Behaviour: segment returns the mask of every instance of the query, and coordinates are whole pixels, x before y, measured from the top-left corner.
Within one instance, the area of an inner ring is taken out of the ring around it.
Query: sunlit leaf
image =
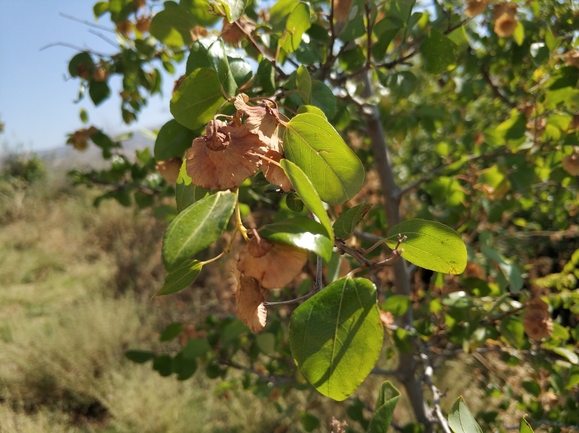
[[[331,284],[299,306],[293,313],[290,326],[290,345],[293,357],[300,370],[308,380],[320,393],[337,401],[342,401],[352,394],[373,368],[379,356],[384,332],[376,302],[376,288],[370,280],[359,278],[341,278]]]
[[[311,182],[305,174],[297,165],[286,159],[281,159],[280,164],[281,166],[293,185],[301,199],[308,208],[319,220],[326,230],[332,244],[334,241],[334,237],[332,227],[322,202],[319,196]]]
[[[438,272],[450,274],[458,274],[464,271],[467,263],[467,254],[465,245],[460,236],[453,230],[447,226],[438,222],[419,219],[413,219],[401,223],[391,228],[388,233],[387,245],[391,248],[396,247],[400,235],[407,237],[400,246],[403,250],[402,257],[420,267]]]
[[[455,59],[457,47],[450,39],[434,28],[432,28],[423,42],[420,47],[420,52],[422,56],[424,64],[424,69],[431,74],[440,74],[445,72],[455,64]]]
[[[173,6],[169,6],[162,10],[154,16],[151,22],[149,30],[154,37],[166,45],[179,47],[191,44],[191,29],[196,25],[194,17],[185,9],[173,3],[167,2]]]
[[[248,0],[219,0],[220,4],[224,7],[228,21],[231,22],[237,21],[242,15],[248,3]]]
[[[157,296],[169,295],[180,291],[186,288],[195,281],[202,269],[202,263],[193,259],[191,262],[186,262],[166,275],[164,283],[162,287],[156,295]]]
[[[312,90],[312,82],[308,70],[303,65],[297,68],[296,75],[296,86],[302,100],[304,104],[309,104],[311,96]]]
[[[297,49],[302,39],[303,34],[311,27],[310,18],[310,10],[308,4],[303,2],[299,2],[288,16],[285,26],[285,30],[280,41],[280,45],[286,53],[291,53]]]
[[[326,262],[330,261],[333,246],[327,234],[326,228],[319,223],[309,218],[303,217],[293,218],[264,226],[259,232],[260,236],[272,241],[284,243],[311,251],[321,256]]]
[[[314,186],[321,199],[332,205],[342,204],[358,193],[364,181],[365,176],[364,167],[356,155],[346,144],[340,136],[329,123],[318,115],[310,113],[296,115],[286,126],[286,130],[284,134],[284,146],[287,158],[301,168]]]

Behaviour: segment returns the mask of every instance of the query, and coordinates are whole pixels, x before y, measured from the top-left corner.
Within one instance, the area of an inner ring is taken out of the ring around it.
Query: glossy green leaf
[[[149,30],[152,35],[161,42],[169,46],[180,47],[186,45],[190,45],[192,41],[191,34],[191,29],[196,25],[194,17],[185,9],[174,4],[170,7],[167,7],[155,15],[151,21]]]
[[[314,80],[312,83],[311,99],[310,103],[315,106],[319,108],[323,111],[325,115],[328,119],[332,119],[336,116],[337,110],[337,105],[336,98],[333,93],[331,89],[322,82],[318,80]]]
[[[169,295],[180,291],[186,288],[194,282],[202,270],[202,263],[196,260],[192,260],[192,261],[184,263],[180,266],[166,275],[164,283],[162,287],[156,295],[157,296]]]
[[[520,424],[519,429],[519,433],[534,433],[534,432],[527,420],[524,418],[522,418]]]
[[[388,431],[391,423],[395,407],[400,397],[400,393],[397,388],[392,385],[390,381],[387,381],[382,384],[377,401],[375,410],[369,425],[367,432],[370,433],[383,433]]]
[[[302,100],[304,104],[310,104],[310,102],[312,91],[312,81],[309,73],[306,67],[300,65],[296,71],[296,87]]]
[[[286,197],[286,204],[289,209],[293,211],[298,213],[302,212],[304,205],[303,201],[301,200],[297,194],[292,192],[293,193],[289,193]]]
[[[357,226],[372,207],[372,203],[366,202],[351,208],[343,212],[336,220],[333,225],[333,228],[335,236],[342,239],[347,239],[352,236],[353,233]]]
[[[301,42],[303,34],[311,27],[310,18],[310,10],[308,4],[303,2],[299,2],[288,16],[285,26],[285,30],[280,41],[280,46],[286,53],[290,53],[296,50]]]
[[[173,119],[171,119],[161,127],[155,141],[154,150],[155,159],[159,161],[167,160],[176,157],[183,157],[184,152],[190,147],[192,146],[193,139],[196,138],[197,134],[179,123]]]
[[[418,219],[412,219],[398,224],[390,229],[388,233],[387,245],[391,248],[396,247],[399,235],[406,236],[399,248],[403,249],[402,257],[408,261],[420,267],[438,272],[450,274],[459,274],[463,272],[467,263],[467,254],[466,247],[460,235],[446,225],[437,222]]]
[[[332,126],[320,116],[312,113],[304,113],[296,116],[287,124],[283,140],[286,157],[301,168],[314,186],[321,199],[332,205],[340,205],[358,193],[363,184],[365,176],[363,165],[354,152],[350,149]]]
[[[174,322],[170,324],[169,324],[162,332],[160,336],[159,341],[164,342],[172,340],[175,338],[182,332],[183,328],[183,324],[179,322]]]
[[[208,196],[186,208],[170,224],[165,233],[162,250],[163,263],[168,271],[174,271],[190,260],[193,255],[201,251],[216,241],[223,232],[233,212],[237,198],[235,194],[228,192],[217,192],[216,194]]]
[[[248,3],[248,0],[219,0],[219,3],[224,7],[227,19],[231,23],[238,20],[243,14],[246,7]]]
[[[205,68],[209,69],[213,67],[209,60],[208,53],[208,49],[204,43],[200,40],[195,40],[191,46],[187,60],[186,66],[186,70],[185,74],[188,75],[192,72],[197,69]]]
[[[192,130],[205,126],[214,116],[221,105],[225,102],[221,90],[221,85],[216,72],[211,69],[197,69],[189,75],[174,94],[170,103],[170,110],[177,121],[182,125]]]
[[[225,47],[222,39],[219,39],[209,46],[207,54],[209,60],[213,67],[217,72],[218,78],[225,93],[230,96],[235,96],[237,89],[237,84],[231,72],[228,58],[225,51]]]
[[[476,421],[468,409],[462,397],[459,397],[455,402],[448,417],[449,425],[454,433],[484,433]]]
[[[204,198],[209,194],[208,190],[192,183],[192,180],[186,172],[186,161],[183,161],[180,170],[176,185],[176,198],[177,212],[179,213],[190,205]]]
[[[420,52],[422,55],[424,65],[424,69],[431,74],[440,74],[445,72],[455,64],[455,52],[457,48],[456,44],[440,32],[434,28],[432,28],[423,42],[420,47]]]
[[[371,281],[361,278],[341,278],[331,284],[299,306],[293,313],[290,325],[290,345],[293,357],[299,369],[313,386],[324,395],[338,401],[342,401],[351,395],[374,367],[380,353],[384,332],[376,302],[376,288]]]
[[[142,364],[148,361],[154,357],[154,353],[150,351],[136,350],[129,350],[125,352],[125,357],[130,360],[134,362]]]
[[[319,223],[307,217],[298,217],[267,225],[262,228],[259,232],[260,236],[273,241],[287,244],[311,251],[321,256],[326,262],[330,261],[333,245],[328,236],[325,227]]]
[[[332,227],[322,202],[319,196],[311,182],[302,170],[292,162],[286,159],[281,159],[280,164],[286,175],[289,179],[301,199],[308,208],[319,220],[326,230],[332,244],[334,241],[334,237]]]

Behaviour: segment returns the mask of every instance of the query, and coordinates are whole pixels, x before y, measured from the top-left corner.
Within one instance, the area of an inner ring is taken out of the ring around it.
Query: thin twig
[[[113,33],[117,32],[116,31],[110,28],[100,25],[96,24],[92,22],[77,18],[73,16],[64,13],[60,13],[59,15],[65,18],[84,24],[88,26]]]
[[[444,416],[440,404],[441,398],[443,397],[443,393],[435,386],[432,380],[433,372],[433,368],[429,359],[424,350],[422,350],[420,354],[420,358],[422,359],[424,368],[424,374],[423,379],[430,389],[432,393],[433,397],[433,406],[432,410],[435,417],[438,421],[445,433],[452,433],[448,422]]]
[[[239,364],[230,360],[222,359],[218,359],[217,363],[250,373],[256,375],[261,381],[274,384],[276,386],[293,382],[293,380],[289,378],[277,378],[279,377],[265,375],[261,373],[250,367]]]
[[[481,65],[480,69],[484,79],[490,86],[495,96],[502,100],[504,102],[511,107],[515,108],[517,104],[510,100],[508,96],[504,92],[492,79],[489,72],[485,67]]]

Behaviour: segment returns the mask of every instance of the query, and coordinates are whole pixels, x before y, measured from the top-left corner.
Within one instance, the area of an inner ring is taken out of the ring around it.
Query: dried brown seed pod
[[[290,181],[281,167],[280,167],[269,160],[279,162],[283,156],[282,154],[273,150],[268,150],[264,156],[261,169],[265,177],[271,184],[276,186],[287,192],[291,191],[293,187]]]
[[[221,35],[222,39],[226,42],[231,44],[236,47],[238,47],[239,43],[247,34],[251,34],[255,28],[255,25],[242,16],[235,23],[231,23],[224,17],[223,24]]]
[[[151,17],[147,16],[145,16],[137,19],[136,24],[136,28],[139,32],[143,34],[148,32],[149,30],[150,25],[151,21]]]
[[[267,314],[266,308],[263,304],[264,298],[264,294],[257,281],[253,278],[240,275],[239,284],[235,294],[236,298],[236,316],[254,332],[260,332],[265,327]]]
[[[157,170],[166,181],[171,184],[175,184],[177,181],[182,163],[181,158],[173,158],[171,159],[157,162],[156,167]]]
[[[80,129],[71,134],[67,140],[67,144],[71,144],[76,150],[81,151],[85,151],[88,147],[89,144],[88,141],[92,136],[92,135],[98,131],[93,125],[87,129]]]
[[[567,66],[579,67],[579,50],[575,49],[566,52],[561,56]]]
[[[517,6],[512,3],[502,3],[494,5],[493,9],[495,21],[494,28],[495,33],[500,37],[506,38],[512,36],[518,23],[518,20],[516,16]]]
[[[285,286],[291,282],[301,271],[307,260],[307,251],[290,245],[270,241],[256,236],[241,250],[237,266],[238,270],[244,275],[253,277],[260,283],[263,288],[270,289],[280,288]]]
[[[548,310],[548,306],[544,301],[537,297],[530,300],[527,304],[525,313],[523,317],[523,325],[525,333],[532,339],[538,341],[551,336],[553,329],[553,324]]]
[[[485,11],[488,5],[488,0],[467,0],[466,5],[465,11],[465,15],[469,17],[473,17],[482,13]]]
[[[562,163],[563,169],[573,176],[575,176],[579,175],[579,153],[574,153],[571,155],[567,155],[567,156],[563,158]]]
[[[218,120],[211,120],[207,126],[205,135],[194,140],[192,146],[187,152],[186,158],[187,162],[186,169],[194,184],[209,189],[228,189],[240,186],[244,180],[256,173],[261,163],[261,157],[267,150],[257,136],[249,132],[245,125],[239,126],[233,122],[229,123]]]
[[[270,101],[258,106],[252,106],[248,104],[249,98],[244,94],[239,94],[234,101],[235,108],[242,114],[248,116],[244,123],[250,132],[257,134],[264,145],[277,152],[284,153],[278,136],[280,120],[279,112]]]

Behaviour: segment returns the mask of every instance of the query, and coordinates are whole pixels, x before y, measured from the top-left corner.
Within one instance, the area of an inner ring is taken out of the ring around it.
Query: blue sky
[[[5,132],[0,135],[0,143],[12,150],[45,150],[64,145],[68,134],[84,126],[79,117],[79,108],[85,108],[89,115],[89,123],[111,135],[133,130],[158,128],[170,118],[169,103],[174,77],[164,76],[163,95],[149,99],[149,106],[144,108],[138,122],[127,126],[123,124],[120,115],[119,80],[113,80],[111,84],[113,96],[98,107],[94,107],[88,96],[78,103],[74,103],[78,96],[79,80],[68,77],[68,62],[77,51],[60,45],[40,50],[50,44],[65,43],[110,54],[115,48],[91,31],[97,31],[114,40],[114,34],[94,29],[84,24],[62,17],[61,13],[94,23],[92,7],[96,0],[0,0],[0,119],[5,125]],[[113,29],[112,23],[105,15],[98,24]]]

